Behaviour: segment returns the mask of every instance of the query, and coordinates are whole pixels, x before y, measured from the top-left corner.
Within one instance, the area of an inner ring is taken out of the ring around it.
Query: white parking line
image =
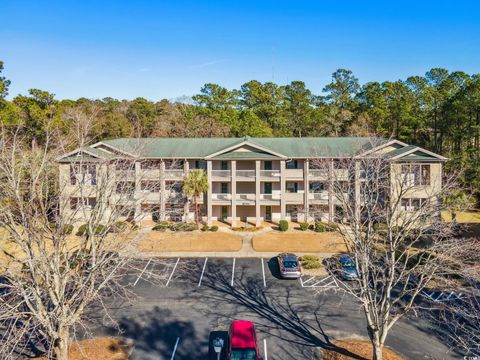
[[[136,285],[146,270],[150,263],[152,259],[153,258],[150,258],[147,263],[146,265],[134,283],[133,286],[137,286]]]
[[[264,347],[264,360],[268,360],[267,346],[266,339],[263,339]]]
[[[198,285],[199,288],[201,285],[201,283],[203,278],[207,263],[208,259],[209,258],[205,258],[205,260],[201,274]]]
[[[178,258],[170,275],[166,284],[166,288],[168,286],[174,273],[177,266],[180,260],[180,258]]]
[[[174,359],[178,344],[180,340],[180,337],[177,337],[177,338],[172,354],[170,360],[173,360]]]
[[[264,260],[262,257],[261,262],[262,266],[263,282],[265,288],[266,286],[265,270],[264,265]]]
[[[231,281],[231,285],[233,288],[234,277],[235,267],[235,263],[236,259],[234,258],[233,257],[232,273]]]

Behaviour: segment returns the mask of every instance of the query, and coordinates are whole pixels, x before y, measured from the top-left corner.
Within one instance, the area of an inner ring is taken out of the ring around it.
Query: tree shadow
[[[235,279],[235,286],[231,286],[231,280],[222,272],[218,272],[215,279],[204,279],[203,285],[212,290],[207,293],[204,291],[192,293],[191,297],[197,297],[199,301],[207,302],[212,305],[206,310],[201,308],[209,318],[233,320],[241,313],[240,305],[245,310],[252,312],[264,321],[257,323],[257,328],[262,331],[285,342],[286,356],[291,356],[291,359],[298,359],[298,354],[303,354],[304,358],[311,358],[316,348],[323,348],[356,359],[364,359],[346,350],[335,345],[324,330],[318,313],[321,306],[320,302],[314,310],[310,306],[295,304],[290,289],[278,296],[273,295],[267,296],[262,283],[243,274]],[[235,305],[229,314],[217,310],[225,301]],[[269,261],[269,267],[273,274],[278,271],[278,265],[275,271],[274,258]],[[303,315],[313,315],[313,324],[302,319]],[[281,334],[285,332],[293,336],[286,338]],[[292,354],[292,347],[296,347],[296,353]]]

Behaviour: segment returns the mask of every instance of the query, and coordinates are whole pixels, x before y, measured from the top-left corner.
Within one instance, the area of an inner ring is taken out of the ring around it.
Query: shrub
[[[232,227],[231,230],[236,231],[243,231],[252,232],[258,230],[263,228],[261,227],[257,227],[251,226],[253,227],[246,227],[242,226],[240,227]]]
[[[62,232],[63,235],[71,235],[73,231],[74,227],[72,224],[68,224],[64,225]]]
[[[376,231],[384,231],[388,230],[388,225],[384,223],[377,223],[373,224],[373,229]]]
[[[331,232],[336,231],[338,231],[338,225],[335,223],[328,223],[327,228],[327,230]]]
[[[198,227],[196,223],[184,223],[183,229],[181,230],[186,231],[193,231],[198,229]]]
[[[99,235],[105,233],[106,229],[106,227],[104,225],[100,224],[99,225],[98,224],[94,230],[94,234],[96,235]]]
[[[131,229],[134,231],[136,231],[140,229],[140,226],[138,224],[134,224],[136,225],[133,225]]]
[[[300,262],[306,262],[319,261],[319,257],[315,255],[305,255],[299,258]]]
[[[111,226],[110,231],[110,232],[115,233],[120,233],[123,231],[127,229],[128,225],[126,222],[122,221],[117,221]]]
[[[83,224],[79,226],[76,233],[76,236],[82,236],[86,235],[87,231],[87,224]]]
[[[204,224],[201,228],[201,231],[205,231],[204,232],[209,230],[209,226],[205,224],[205,226]]]
[[[288,222],[285,220],[280,220],[279,225],[279,230],[283,232],[287,231],[288,229]]]
[[[304,231],[308,230],[309,226],[309,224],[304,222],[305,223],[300,223],[299,226],[301,231]]]
[[[316,221],[314,227],[314,231],[317,232],[325,232],[326,228],[325,224],[324,223],[320,221]]]
[[[210,231],[214,232],[218,231],[218,226],[214,225],[215,226],[210,227]]]
[[[160,223],[159,223],[152,228],[152,230],[157,231],[162,231],[162,232],[167,230],[169,228],[169,224],[164,222]]]
[[[320,262],[318,261],[310,261],[302,264],[303,268],[308,269],[317,269],[321,267],[322,266]]]

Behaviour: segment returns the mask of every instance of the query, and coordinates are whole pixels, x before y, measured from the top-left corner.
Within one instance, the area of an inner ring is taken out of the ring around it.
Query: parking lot
[[[136,341],[133,359],[214,359],[211,346],[212,339],[225,337],[232,319],[245,319],[256,323],[259,347],[264,360],[273,359],[320,359],[318,347],[332,347],[331,340],[355,335],[366,336],[364,316],[355,300],[341,292],[318,292],[319,288],[337,280],[331,276],[321,277],[304,276],[297,280],[283,280],[278,277],[278,267],[275,259],[215,258],[178,258],[158,259],[154,258],[136,262],[124,280],[138,296],[130,303],[111,300],[113,316],[119,321],[122,334]],[[423,358],[427,355],[440,359],[452,357],[446,353],[448,349],[420,321],[413,323],[405,321],[400,323],[392,332],[389,345],[409,359]],[[118,335],[118,329],[104,325],[95,329],[98,334]]]

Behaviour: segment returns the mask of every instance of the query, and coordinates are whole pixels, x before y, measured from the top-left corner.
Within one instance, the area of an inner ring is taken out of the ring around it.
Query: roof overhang
[[[282,154],[275,152],[268,148],[252,143],[247,140],[246,140],[239,143],[211,154],[205,157],[205,159],[211,159],[217,157],[222,154],[226,153],[239,148],[241,147],[248,146],[261,151],[275,156],[281,159],[288,159],[288,157]]]

